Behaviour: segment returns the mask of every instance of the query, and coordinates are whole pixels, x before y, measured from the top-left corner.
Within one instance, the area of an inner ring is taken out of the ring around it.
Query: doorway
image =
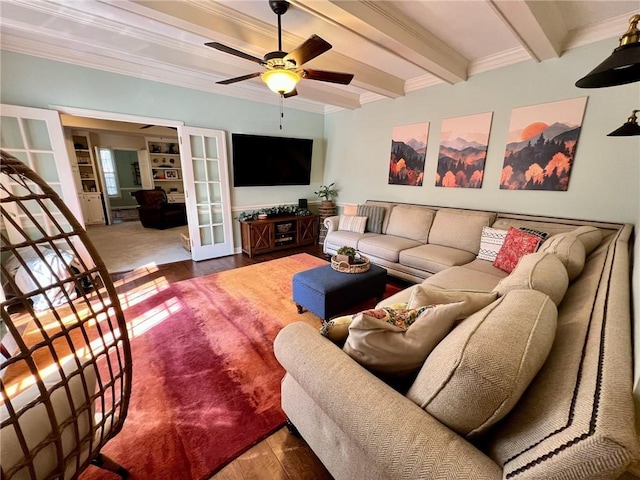
[[[138,190],[155,186],[143,185],[139,161],[139,152],[147,149],[147,138],[164,138],[168,141],[177,142],[177,132],[171,128],[130,122],[112,121],[74,115],[61,114],[63,128],[71,134],[81,132],[91,139],[91,155],[94,159],[99,178],[100,192],[105,209],[103,221],[85,222],[88,234],[110,273],[119,273],[151,264],[158,265],[171,262],[191,259],[191,252],[185,248],[183,239],[188,238],[188,230],[186,226],[163,230],[145,228],[141,225],[137,208],[137,202],[132,193]]]
[[[156,139],[153,145],[148,143],[148,149],[140,150],[139,162],[141,167],[142,185],[151,178],[151,182],[157,189],[156,181],[173,182],[181,180],[180,184],[184,187],[184,200],[186,208],[189,230],[189,242],[192,259],[197,261],[234,254],[234,237],[231,210],[229,174],[225,131],[185,126],[180,122],[121,114],[91,111],[66,107],[57,107],[61,114],[87,120],[114,122],[132,124],[138,134],[145,129],[174,129],[178,136],[180,153],[175,156],[180,158],[180,165],[170,166],[171,172],[166,170],[164,178],[153,178],[151,174],[156,170],[149,163],[150,154],[160,153],[168,158],[175,152],[171,150],[172,143]],[[170,149],[165,152],[162,148],[163,143]],[[156,151],[156,147],[160,147],[160,152]]]

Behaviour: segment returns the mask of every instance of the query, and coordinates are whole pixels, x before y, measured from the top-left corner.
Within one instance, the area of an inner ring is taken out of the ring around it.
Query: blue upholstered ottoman
[[[293,295],[293,301],[297,304],[299,313],[308,310],[325,320],[345,311],[370,298],[375,297],[381,299],[386,287],[386,270],[375,265],[371,265],[369,271],[362,273],[345,273],[334,270],[331,265],[327,265],[300,272],[294,275],[292,283]]]

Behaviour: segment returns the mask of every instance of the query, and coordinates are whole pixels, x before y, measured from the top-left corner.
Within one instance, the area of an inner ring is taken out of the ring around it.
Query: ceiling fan
[[[262,65],[267,70],[216,82],[218,84],[226,85],[246,80],[260,76],[271,90],[286,98],[297,95],[296,86],[301,78],[348,85],[355,75],[346,73],[317,70],[310,69],[302,65],[331,49],[333,46],[317,35],[313,35],[290,53],[282,51],[281,17],[288,9],[289,1],[282,1],[270,0],[269,5],[278,18],[278,50],[267,53],[262,59],[217,42],[210,42],[205,45],[221,51]]]

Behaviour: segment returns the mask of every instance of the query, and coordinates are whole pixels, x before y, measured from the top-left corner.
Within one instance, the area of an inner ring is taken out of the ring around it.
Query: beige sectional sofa
[[[630,279],[633,226],[429,207],[382,204],[388,207],[382,234],[332,231],[335,219],[328,219],[327,251],[345,244],[355,246],[393,274],[420,282],[381,302],[380,306],[409,301],[417,289],[467,289],[497,293],[497,300],[462,321],[433,349],[407,391],[397,391],[351,358],[343,349],[303,322],[287,325],[277,337],[274,348],[277,358],[287,371],[282,384],[282,407],[293,424],[336,479],[614,479],[624,474],[639,456],[632,393]],[[523,257],[510,275],[476,256],[481,232],[484,225],[504,229],[510,226],[523,226],[548,232],[550,236],[538,252]],[[399,207],[404,211],[394,219],[392,211]],[[400,217],[411,225],[401,229]]]

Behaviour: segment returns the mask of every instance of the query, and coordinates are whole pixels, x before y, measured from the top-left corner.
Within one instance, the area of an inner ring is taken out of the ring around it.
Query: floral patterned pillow
[[[435,306],[436,305],[428,305],[410,309],[406,308],[398,309],[393,306],[382,307],[377,309],[362,311],[360,314],[375,318],[405,330],[409,328],[424,311]]]
[[[541,241],[540,237],[517,229],[513,227],[510,227],[506,236],[503,244],[499,251],[493,264],[496,267],[510,274],[516,266],[519,260],[525,255],[532,253],[536,251]]]

